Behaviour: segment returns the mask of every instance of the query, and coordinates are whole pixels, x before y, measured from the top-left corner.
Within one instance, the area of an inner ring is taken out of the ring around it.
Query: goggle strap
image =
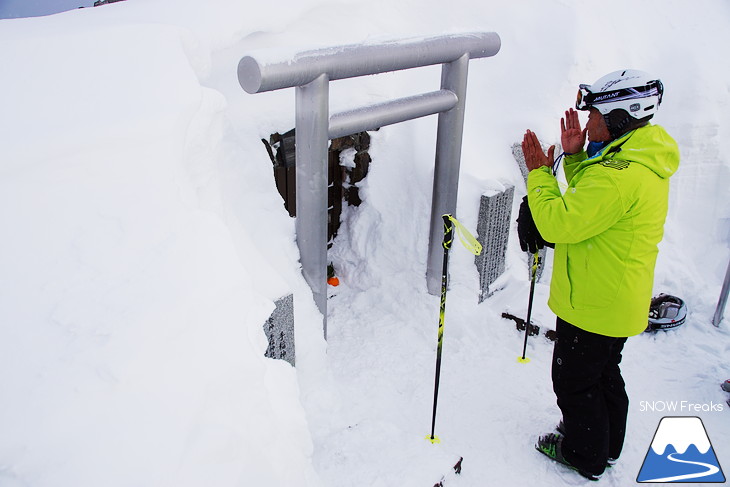
[[[588,85],[583,84],[579,85],[576,103],[576,108],[580,110],[584,110],[595,104],[607,103],[615,101],[619,101],[637,98],[644,98],[650,96],[658,96],[660,104],[663,93],[663,86],[660,80],[654,80],[647,83],[646,85],[604,92],[596,93],[591,92]]]

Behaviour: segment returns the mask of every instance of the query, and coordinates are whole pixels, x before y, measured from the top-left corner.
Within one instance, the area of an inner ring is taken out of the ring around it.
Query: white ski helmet
[[[675,296],[664,294],[663,293],[652,298],[649,311],[648,320],[648,328],[644,331],[653,331],[663,329],[665,330],[678,327],[685,323],[687,312],[687,308],[683,300]]]
[[[580,110],[588,110],[594,107],[603,115],[611,135],[615,138],[647,122],[657,111],[663,97],[663,86],[661,81],[642,71],[628,69],[613,72],[604,76],[591,85],[583,84],[579,85],[576,103],[576,108]]]

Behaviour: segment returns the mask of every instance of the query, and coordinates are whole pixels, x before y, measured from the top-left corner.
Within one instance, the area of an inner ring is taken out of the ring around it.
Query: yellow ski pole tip
[[[435,436],[428,435],[424,438],[429,441],[433,444],[439,444],[441,440],[440,439],[439,437]]]
[[[521,356],[517,358],[517,361],[520,363],[529,363],[530,361],[530,359],[526,357],[522,358]]]

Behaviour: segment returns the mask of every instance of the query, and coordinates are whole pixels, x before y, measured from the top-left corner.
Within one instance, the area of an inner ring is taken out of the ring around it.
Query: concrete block
[[[490,289],[491,284],[504,272],[506,254],[511,218],[511,211],[514,195],[514,186],[508,186],[504,191],[492,192],[481,196],[478,222],[477,227],[477,239],[483,247],[482,253],[475,257],[475,262],[480,278],[480,287],[479,302],[482,302],[493,293],[495,289]]]
[[[293,293],[278,299],[275,303],[275,309],[264,325],[264,330],[269,341],[269,345],[264,355],[269,358],[285,360],[293,366],[295,365],[295,344],[294,321],[294,308]]]
[[[512,153],[517,163],[526,185],[529,171],[527,169],[523,152],[522,151],[521,143],[514,143],[512,146]],[[547,248],[543,248],[538,251],[538,266],[536,276],[536,280],[539,281],[543,272],[547,252]],[[531,254],[527,253],[526,257],[528,264],[528,277],[531,278],[531,272],[532,258]],[[561,146],[556,144],[555,154],[559,154],[561,151]],[[547,154],[547,147],[541,143],[543,149]]]

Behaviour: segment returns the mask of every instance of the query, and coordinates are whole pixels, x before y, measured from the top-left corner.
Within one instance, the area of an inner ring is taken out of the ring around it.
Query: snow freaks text
[[[721,412],[725,409],[725,405],[721,403],[694,403],[686,400],[678,401],[660,401],[640,401],[639,408],[639,412],[658,412],[681,413],[717,412]]]

